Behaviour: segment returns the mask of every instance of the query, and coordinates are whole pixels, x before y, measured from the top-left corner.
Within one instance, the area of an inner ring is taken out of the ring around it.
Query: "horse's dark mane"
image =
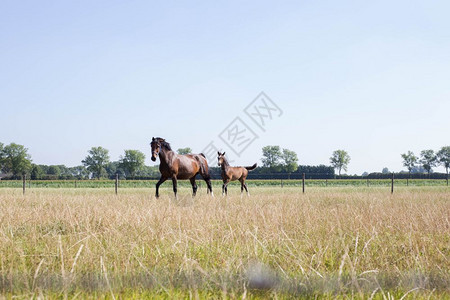
[[[172,151],[171,147],[169,143],[164,141],[164,142],[161,143],[162,147],[166,148],[167,150]]]
[[[154,139],[157,140],[161,145],[161,146],[170,151],[172,151],[171,147],[169,143],[165,141],[165,139],[158,137]]]

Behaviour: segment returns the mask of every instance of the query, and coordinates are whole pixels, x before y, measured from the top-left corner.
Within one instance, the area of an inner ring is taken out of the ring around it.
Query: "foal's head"
[[[218,152],[218,165],[221,166],[224,164],[226,158],[225,157],[225,152],[222,153]]]
[[[158,137],[156,138],[153,137],[152,140],[151,144],[150,142],[152,154],[151,159],[152,161],[156,161],[156,159],[159,154],[161,150],[161,148],[164,148],[168,150],[171,150],[170,144],[163,139]]]

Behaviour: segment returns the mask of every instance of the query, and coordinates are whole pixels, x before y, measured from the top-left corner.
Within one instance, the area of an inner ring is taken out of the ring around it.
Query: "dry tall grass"
[[[189,189],[182,189],[179,200],[170,199],[170,188],[163,189],[160,200],[153,197],[154,189],[122,189],[117,197],[111,189],[31,189],[24,198],[19,189],[0,189],[0,293],[7,295],[93,296],[108,295],[114,298],[120,296],[160,295],[164,297],[205,296],[224,296],[235,298],[257,296],[264,290],[278,297],[310,297],[314,295],[371,297],[386,298],[391,296],[450,297],[450,222],[450,193],[447,187],[424,187],[420,188],[398,188],[393,196],[384,188],[310,188],[303,196],[298,188],[253,188],[251,197],[240,197],[238,189],[232,189],[227,199],[217,195],[213,200],[201,189],[198,198],[191,199]]]

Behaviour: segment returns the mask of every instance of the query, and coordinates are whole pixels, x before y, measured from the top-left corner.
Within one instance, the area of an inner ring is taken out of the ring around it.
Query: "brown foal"
[[[177,180],[189,179],[193,189],[193,196],[196,196],[197,186],[195,179],[196,174],[200,174],[207,184],[207,194],[209,191],[213,197],[211,182],[207,161],[204,154],[193,154],[179,155],[172,151],[169,143],[162,138],[156,137],[158,138],[152,138],[151,147],[152,155],[151,160],[155,162],[158,155],[160,159],[159,169],[161,173],[161,177],[156,186],[156,198],[159,198],[159,186],[165,181],[170,178],[172,179],[174,193],[177,198]]]
[[[245,182],[249,170],[255,169],[257,165],[256,162],[253,166],[241,167],[231,167],[228,162],[225,156],[225,152],[222,153],[218,152],[218,165],[221,166],[221,176],[223,180],[222,193],[227,195],[227,186],[230,181],[240,180],[241,186],[241,196],[244,188],[249,196],[248,188]]]

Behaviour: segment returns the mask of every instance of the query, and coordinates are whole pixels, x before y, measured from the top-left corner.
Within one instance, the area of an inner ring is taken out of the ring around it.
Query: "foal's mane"
[[[230,166],[230,165],[225,155],[224,155],[225,153],[225,152],[222,154],[219,155],[223,158],[223,165],[226,166]]]

